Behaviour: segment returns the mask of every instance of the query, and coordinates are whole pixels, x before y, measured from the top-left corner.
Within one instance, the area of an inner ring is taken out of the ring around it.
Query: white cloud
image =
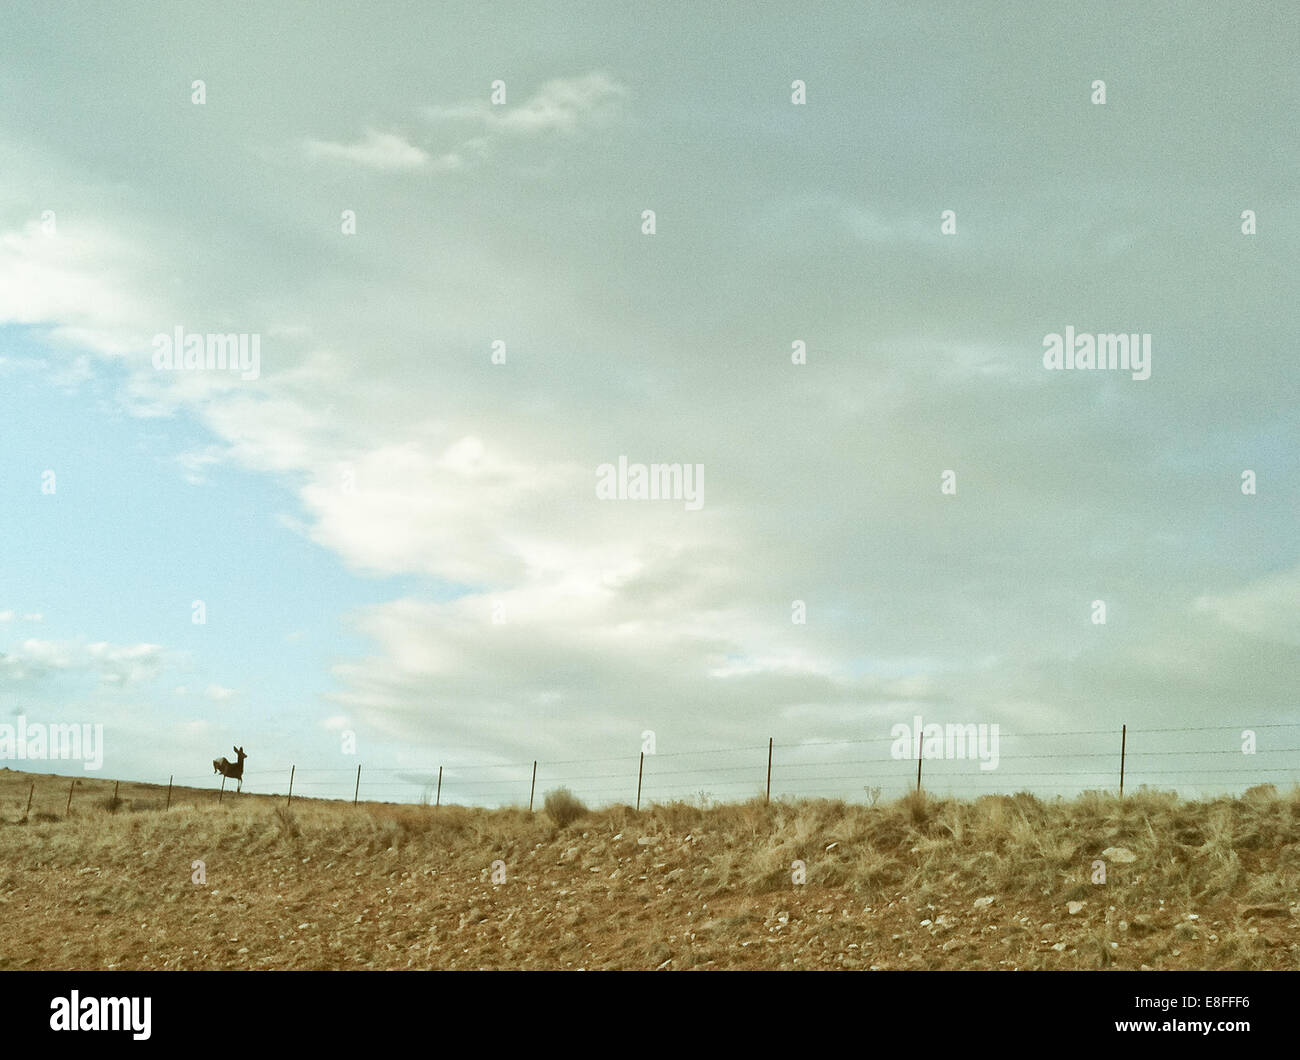
[[[459,439],[439,450],[437,438],[417,433],[407,442],[376,447],[350,463],[356,479],[354,492],[343,490],[335,467],[320,467],[314,481],[299,493],[313,520],[310,531],[313,540],[340,553],[356,567],[386,573],[421,571],[459,582],[497,581],[520,575],[528,564],[527,543],[510,538],[530,526],[544,509],[553,508],[557,496],[574,492],[578,469],[508,458],[473,437]]]
[[[496,104],[481,98],[448,105],[437,105],[424,108],[425,118],[437,125],[466,125],[477,128],[478,132],[462,140],[449,156],[462,165],[467,158],[477,162],[491,155],[493,143],[507,139],[525,140],[547,134],[571,136],[583,129],[603,126],[614,118],[620,99],[628,93],[626,88],[601,71],[581,77],[551,80],[544,83],[534,95],[518,105]]]
[[[187,482],[193,485],[200,485],[206,482],[205,468],[219,465],[229,460],[229,448],[224,446],[210,445],[199,450],[182,452],[174,458],[181,467],[183,476]]]
[[[46,235],[35,220],[21,230],[0,234],[0,323],[54,325],[48,336],[53,344],[119,356],[140,348],[139,326],[150,317],[148,302],[135,294],[140,288],[133,279],[138,251],[89,223],[60,228],[57,235]],[[54,370],[54,380],[62,385],[74,385],[88,377],[89,365],[83,358]]]
[[[1250,635],[1300,646],[1300,566],[1259,580],[1237,591],[1216,595],[1208,594],[1195,599],[1195,610],[1213,614],[1226,625]]]
[[[427,107],[426,117],[435,122],[460,121],[480,124],[488,129],[523,135],[531,135],[546,132],[573,133],[583,126],[602,123],[611,116],[614,106],[627,92],[626,88],[603,72],[594,72],[582,77],[550,80],[544,83],[533,96],[518,105],[503,104],[495,105],[486,99],[471,100],[452,105]]]
[[[311,139],[304,140],[304,148],[310,157],[341,161],[379,170],[402,170],[435,168],[458,168],[460,160],[452,156],[444,156],[435,163],[427,152],[398,135],[367,129],[362,141],[350,145]]]
[[[602,72],[575,79],[557,79],[546,82],[535,95],[518,107],[502,109],[500,114],[494,114],[492,124],[504,130],[526,134],[548,131],[573,132],[582,124],[597,123],[607,116],[612,106],[627,91]]]
[[[413,171],[448,172],[466,168],[467,159],[477,160],[487,156],[494,135],[531,136],[551,132],[569,135],[583,127],[599,125],[609,119],[618,100],[627,90],[601,71],[581,77],[546,81],[531,98],[516,106],[494,105],[485,99],[425,108],[426,117],[436,123],[468,123],[480,126],[481,133],[464,138],[458,145],[436,157],[404,136],[367,128],[362,139],[351,144],[306,138],[301,145],[309,157],[353,164],[383,171]]]
[[[150,680],[160,672],[164,654],[163,647],[153,644],[116,645],[105,642],[86,643],[29,639],[0,658],[0,678],[16,681],[40,679],[56,673],[81,674],[94,677],[102,684],[125,686]]]

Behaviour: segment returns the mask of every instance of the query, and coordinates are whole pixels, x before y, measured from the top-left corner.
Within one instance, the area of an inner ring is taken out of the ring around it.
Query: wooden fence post
[[[443,768],[440,764],[439,771],[437,790],[435,808],[440,808],[440,794],[442,779]]]
[[[1121,799],[1123,796],[1125,773],[1126,743],[1126,723],[1122,728],[1121,758],[1120,781],[1120,787],[1119,792]]]
[[[765,800],[765,804],[770,804],[771,771],[772,763],[773,738],[769,737],[769,749],[767,769],[767,779]]]
[[[120,780],[116,780],[115,783],[110,812],[116,812],[118,805],[118,793]]]
[[[923,757],[923,747],[918,747],[918,754],[917,781],[916,789],[917,793],[920,793],[921,789],[922,765]]]
[[[165,811],[169,809],[173,783],[174,779],[174,775],[169,775],[169,783]]]
[[[642,782],[644,763],[645,752],[643,750],[640,755],[640,762],[638,776],[638,783],[636,809],[639,811],[642,789]]]
[[[359,792],[359,783],[361,772],[361,765],[359,762],[357,769],[356,784],[354,790],[354,808],[357,804],[357,800]]]
[[[73,792],[73,788],[75,784],[75,778],[70,784],[69,793],[66,806],[65,807],[65,817],[70,814],[70,805]]]
[[[29,797],[24,815],[24,822],[29,815],[34,795],[34,782],[32,780],[29,791]]]
[[[221,789],[219,795],[219,804],[221,803],[224,795],[224,786],[226,778],[225,774],[223,772],[222,776]]]
[[[530,801],[529,810],[531,814],[533,811],[537,765],[536,759],[533,764],[532,783],[530,790]]]
[[[291,775],[286,806],[287,810],[291,805],[293,784],[294,780],[294,776],[296,769],[296,764],[291,766]]]

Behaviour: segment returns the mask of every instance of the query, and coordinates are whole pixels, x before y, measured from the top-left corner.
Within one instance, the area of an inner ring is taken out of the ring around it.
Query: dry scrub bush
[[[587,807],[566,788],[561,787],[545,794],[544,807],[546,812],[559,827],[566,827],[588,813]]]

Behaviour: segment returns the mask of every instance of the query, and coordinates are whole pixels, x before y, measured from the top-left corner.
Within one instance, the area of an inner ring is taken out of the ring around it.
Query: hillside
[[[112,780],[80,780],[69,817],[62,816],[69,779],[0,770],[0,967],[11,969],[478,968],[1285,969],[1300,967],[1300,790],[1253,789],[1241,798],[1188,803],[1164,792],[1044,802],[1025,795],[958,801],[913,797],[873,807],[823,801],[601,810],[561,829],[543,812],[296,801],[288,812],[282,798],[178,790],[164,813],[165,788],[123,783],[121,806],[108,808]],[[32,779],[39,794],[28,821],[22,820]],[[806,863],[806,884],[791,881],[794,861]],[[205,862],[206,883],[191,882],[196,859]],[[1091,882],[1098,859],[1105,861],[1105,883]]]

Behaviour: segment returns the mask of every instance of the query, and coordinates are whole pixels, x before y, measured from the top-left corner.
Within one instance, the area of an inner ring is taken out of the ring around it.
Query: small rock
[[[995,896],[985,896],[975,899],[973,904],[974,908],[981,908],[989,906],[995,902]]]
[[[1100,856],[1103,860],[1107,860],[1122,864],[1128,864],[1136,861],[1137,857],[1131,850],[1125,847],[1109,847],[1102,851]]]
[[[1051,948],[1055,951],[1059,952],[1063,952],[1066,948],[1066,942],[1059,942],[1054,944]]]
[[[77,871],[77,875],[83,875],[91,873],[98,873],[101,871],[99,867],[91,866],[81,868]]]
[[[654,845],[657,841],[657,837],[653,836],[644,836],[637,839],[637,844],[640,846],[649,846]]]
[[[1068,914],[1072,916],[1081,913],[1087,903],[1083,901],[1070,901],[1067,906]]]

